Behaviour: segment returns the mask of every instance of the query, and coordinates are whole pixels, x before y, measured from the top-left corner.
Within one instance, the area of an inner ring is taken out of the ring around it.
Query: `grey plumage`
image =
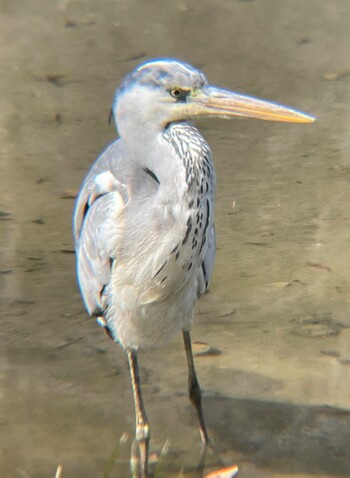
[[[80,286],[87,310],[92,315],[103,315],[115,339],[125,347],[154,346],[167,340],[175,333],[185,327],[190,327],[196,295],[204,293],[212,273],[215,251],[215,235],[213,229],[213,210],[215,178],[210,149],[195,127],[181,121],[170,125],[162,134],[165,149],[169,156],[163,158],[164,163],[171,162],[168,168],[185,180],[179,189],[176,180],[163,181],[158,178],[156,168],[147,170],[149,163],[146,159],[140,164],[131,158],[126,162],[127,153],[118,139],[98,159],[88,174],[77,200],[74,221],[75,239],[78,257],[77,263]],[[111,297],[116,292],[111,281],[112,271],[123,277],[116,280],[117,297],[124,297],[123,307],[132,307],[133,315],[127,320],[133,322],[138,316],[141,322],[152,321],[159,313],[164,314],[162,332],[154,333],[157,324],[150,328],[151,336],[147,331],[136,340],[127,339],[117,322],[121,313]],[[186,306],[183,317],[179,316],[180,308],[169,309],[167,301],[181,301],[188,298],[189,282],[195,291],[190,306]],[[140,310],[135,315],[135,306]]]
[[[197,129],[186,121],[190,117],[211,116],[225,118],[241,116],[280,121],[313,122],[312,117],[286,107],[211,86],[202,72],[185,63],[170,59],[158,59],[143,64],[126,76],[117,92],[113,106],[113,114],[120,137],[107,148],[92,166],[83,183],[76,204],[73,223],[79,285],[88,314],[98,317],[115,341],[121,344],[128,356],[135,402],[139,470],[142,478],[147,476],[149,428],[142,400],[137,361],[137,349],[160,345],[177,333],[182,330],[189,369],[189,395],[197,411],[203,444],[208,444],[209,440],[202,411],[200,388],[195,373],[189,332],[193,320],[196,298],[205,292],[212,274],[215,254],[214,205],[215,175],[210,148]],[[139,475],[138,469],[134,469],[134,477]]]

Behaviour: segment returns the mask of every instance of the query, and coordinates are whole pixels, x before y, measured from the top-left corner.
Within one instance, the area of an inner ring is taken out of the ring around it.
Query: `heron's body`
[[[135,151],[119,139],[110,145],[95,163],[86,177],[77,202],[75,220],[79,275],[86,305],[91,314],[103,314],[114,338],[126,348],[157,346],[167,341],[177,332],[190,329],[197,295],[205,292],[212,270],[215,252],[215,237],[213,225],[215,177],[210,149],[196,128],[185,122],[176,122],[150,140],[141,151]],[[162,161],[154,161],[161,153]],[[103,246],[97,249],[96,244]]]
[[[137,362],[137,349],[160,345],[179,331],[183,333],[189,371],[189,394],[198,414],[203,443],[208,444],[209,440],[202,411],[201,394],[194,367],[190,337],[190,330],[197,296],[205,292],[212,273],[215,253],[214,209],[215,176],[210,149],[196,128],[185,121],[190,117],[203,116],[228,117],[245,116],[269,120],[312,123],[312,117],[286,107],[211,86],[200,71],[185,63],[169,59],[149,61],[138,67],[124,79],[116,95],[113,112],[120,138],[110,145],[91,168],[82,186],[77,200],[74,218],[74,232],[79,283],[83,299],[89,314],[98,317],[113,339],[121,344],[128,355],[136,410],[136,439],[139,445],[141,478],[147,477],[147,464],[149,429],[141,395]],[[138,468],[134,467],[134,476],[138,475]]]

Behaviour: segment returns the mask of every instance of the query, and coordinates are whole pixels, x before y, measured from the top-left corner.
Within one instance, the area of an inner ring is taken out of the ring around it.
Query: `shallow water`
[[[93,320],[87,320],[76,285],[71,235],[72,196],[92,161],[116,134],[106,123],[114,90],[121,76],[147,57],[175,56],[203,68],[212,83],[292,105],[319,117],[314,125],[285,125],[252,121],[206,121],[198,124],[214,152],[218,177],[216,213],[218,248],[215,272],[209,293],[200,301],[192,340],[207,342],[222,354],[196,357],[197,371],[204,390],[204,405],[211,436],[226,464],[238,463],[241,478],[294,477],[350,477],[350,360],[349,207],[350,147],[349,136],[350,66],[348,53],[350,5],[340,0],[285,0],[148,2],[115,0],[98,3],[91,0],[32,1],[1,0],[0,101],[1,194],[0,205],[0,276],[2,308],[0,363],[0,476],[6,478],[48,478],[61,462],[64,478],[97,478],[114,458],[111,477],[126,477],[134,417],[128,373],[123,353],[106,339]],[[186,398],[187,383],[185,357],[180,336],[166,349],[140,354],[141,372],[146,405],[152,428],[152,449],[160,449],[168,439],[169,451],[157,468],[158,476],[193,476],[200,446],[195,416]],[[208,467],[217,466],[214,456],[208,455]]]

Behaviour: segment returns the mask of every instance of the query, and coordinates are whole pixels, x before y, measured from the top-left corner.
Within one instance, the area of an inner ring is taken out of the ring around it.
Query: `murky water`
[[[89,165],[116,133],[107,123],[110,104],[119,79],[142,59],[173,55],[203,68],[212,83],[292,105],[319,117],[318,124],[297,126],[248,121],[202,121],[202,131],[212,147],[216,161],[218,180],[216,218],[218,237],[217,263],[210,291],[200,302],[192,340],[207,342],[222,354],[196,357],[198,375],[205,392],[204,406],[211,435],[226,464],[238,463],[241,478],[350,476],[350,352],[349,213],[350,143],[349,139],[350,61],[348,56],[350,4],[341,0],[256,0],[152,2],[112,0],[97,2],[90,0],[33,1],[1,0],[1,60],[0,135],[1,139],[0,268],[2,311],[0,362],[0,476],[6,478],[49,478],[59,463],[63,464],[63,478],[99,478],[112,462],[110,477],[127,477],[129,452],[134,420],[128,373],[123,353],[106,339],[93,320],[87,319],[76,287],[71,235],[72,192],[78,188]],[[187,376],[182,341],[179,337],[165,350],[140,354],[145,400],[152,428],[152,449],[161,449],[168,439],[169,451],[157,468],[158,476],[193,476],[200,447],[196,419],[186,397]],[[217,464],[209,454],[208,466]]]

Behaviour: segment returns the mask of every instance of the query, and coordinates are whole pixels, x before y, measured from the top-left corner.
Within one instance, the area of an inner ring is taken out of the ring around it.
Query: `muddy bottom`
[[[0,290],[2,305],[0,364],[0,478],[47,478],[54,475],[58,464],[63,464],[63,478],[127,477],[134,422],[131,390],[125,356],[85,314],[76,284],[71,229],[73,198],[90,164],[116,134],[107,121],[114,90],[122,76],[144,59],[161,56],[175,56],[203,69],[212,83],[290,105],[319,117],[314,125],[288,125],[249,121],[203,121],[198,125],[213,150],[218,176],[216,215],[218,246],[216,266],[209,293],[199,302],[192,338],[197,342],[196,368],[204,393],[204,407],[210,434],[223,462],[240,466],[240,478],[350,477],[350,359],[349,208],[350,198],[349,89],[348,24],[350,5],[339,0],[318,0],[283,2],[277,0],[177,2],[104,1],[101,5],[91,0],[29,1],[1,0],[1,57],[0,104],[1,191],[0,206]],[[201,447],[195,414],[187,399],[187,370],[181,337],[177,337],[167,348],[140,354],[141,377],[152,434],[152,450],[162,454],[155,476],[195,477]],[[218,466],[216,457],[208,452],[207,471]]]

